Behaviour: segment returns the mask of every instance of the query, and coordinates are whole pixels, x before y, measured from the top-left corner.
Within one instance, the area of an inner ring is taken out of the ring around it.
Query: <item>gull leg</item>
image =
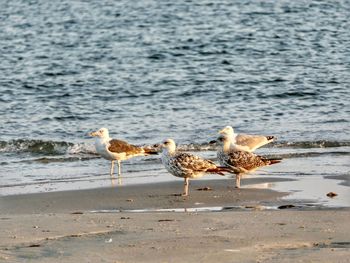
[[[110,172],[110,176],[113,176],[114,170],[114,161],[111,161],[111,167]]]
[[[241,174],[239,173],[237,174],[236,175],[236,184],[235,188],[240,188],[240,186]]]
[[[110,176],[111,182],[111,184],[114,188],[115,184],[114,181],[115,183],[114,172],[114,160],[112,161],[111,162]]]
[[[119,160],[117,160],[118,168],[118,185],[121,185],[122,184],[121,177],[121,161]]]
[[[188,192],[189,182],[189,178],[184,178],[184,191],[183,196],[188,196]]]

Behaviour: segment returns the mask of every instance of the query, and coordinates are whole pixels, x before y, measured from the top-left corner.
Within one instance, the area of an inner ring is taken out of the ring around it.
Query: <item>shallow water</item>
[[[215,154],[207,143],[216,136],[217,130],[231,124],[238,132],[277,135],[278,141],[269,148],[261,150],[261,154],[273,154],[285,158],[282,164],[264,169],[256,174],[266,176],[270,173],[298,179],[301,185],[286,183],[278,189],[305,193],[295,197],[319,199],[310,193],[307,180],[313,180],[319,190],[330,183],[322,178],[336,176],[349,178],[350,116],[350,57],[349,48],[350,36],[348,15],[350,10],[350,1],[259,1],[255,0],[233,1],[141,1],[134,3],[125,0],[117,1],[59,2],[14,0],[7,3],[0,3],[0,58],[0,195],[97,187],[111,185],[107,162],[96,157],[91,139],[86,136],[88,132],[104,126],[109,128],[112,136],[138,144],[154,144],[168,137],[174,138],[184,150],[194,150],[206,157],[215,158]],[[156,157],[134,159],[123,163],[124,184],[147,183],[175,179],[165,172]]]

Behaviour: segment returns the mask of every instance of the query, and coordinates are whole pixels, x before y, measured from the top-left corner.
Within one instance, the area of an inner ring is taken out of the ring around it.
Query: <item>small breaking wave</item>
[[[67,161],[81,160],[87,158],[93,158],[97,155],[94,144],[85,142],[77,143],[62,141],[49,141],[30,139],[16,139],[18,140],[4,141],[0,141],[0,153],[28,153],[34,156],[45,156],[34,159],[40,162],[48,162],[63,161],[59,158],[62,158]],[[317,141],[305,141],[293,142],[279,141],[263,146],[267,148],[294,149],[306,149],[348,147],[350,146],[350,141],[335,141],[319,140]],[[200,152],[213,151],[217,151],[217,145],[205,142],[203,143],[198,143],[180,144],[177,146],[179,151]],[[290,157],[299,157],[294,155],[292,152]],[[149,145],[143,145],[143,147],[153,147]],[[307,151],[306,153],[302,153],[302,155],[308,154]],[[49,156],[56,156],[53,159]]]
[[[21,152],[30,153],[36,155],[58,155],[73,154],[71,155],[78,154],[96,154],[94,146],[86,143],[80,143],[76,144],[71,142],[59,141],[49,141],[30,139],[16,139],[18,140],[4,141],[0,141],[0,152],[7,153],[16,153]]]
[[[0,141],[0,153],[17,153],[21,152],[30,153],[34,155],[41,155],[45,156],[56,155],[97,155],[94,144],[92,143],[75,143],[63,141],[49,141],[30,139],[15,139],[17,140],[4,141]],[[183,151],[212,151],[216,150],[216,146],[208,143],[204,143],[200,144],[196,143],[189,143],[191,144],[178,145],[178,150]],[[151,147],[153,146],[147,145],[141,145],[144,147]]]
[[[28,152],[44,154],[96,154],[96,153],[93,143],[76,143],[61,141],[49,141],[29,139],[30,140],[22,139],[16,139],[18,140],[4,141],[0,141],[0,152]],[[295,142],[277,141],[264,147],[293,148],[299,148],[303,149],[312,148],[321,148],[344,147],[350,146],[350,141],[338,141],[319,140],[315,141],[299,141]],[[207,151],[216,150],[217,145],[204,142],[206,143],[191,143],[178,145],[178,150],[183,151]]]
[[[15,140],[7,141],[0,141],[0,152],[24,152],[36,154],[51,155],[56,155],[65,153],[69,147],[71,147],[75,144],[71,143],[62,141],[52,141],[34,140],[20,139]]]
[[[71,154],[69,155],[86,154],[91,154],[95,155],[97,154],[94,145],[90,143],[76,143],[78,144],[74,144],[70,146],[69,146],[66,153]]]

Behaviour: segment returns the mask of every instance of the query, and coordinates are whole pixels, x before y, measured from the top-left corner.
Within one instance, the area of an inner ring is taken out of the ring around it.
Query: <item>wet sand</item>
[[[261,201],[274,201],[287,194],[265,189],[234,189],[234,179],[222,179],[218,180],[192,180],[190,183],[190,193],[189,197],[176,196],[183,191],[183,180],[160,183],[120,186],[82,190],[30,194],[7,196],[0,197],[1,213],[21,214],[54,213],[69,213],[73,211],[108,210],[124,210],[149,208],[153,209],[172,208],[209,207],[215,206],[244,205],[249,204],[256,205],[261,203]],[[271,177],[267,178],[246,178],[244,184],[257,184],[261,181],[266,182],[284,181],[285,179]],[[202,189],[208,187],[212,190],[206,191],[197,189]]]
[[[191,182],[190,197],[173,196],[182,191],[182,181],[175,182],[108,188],[0,197],[0,261],[9,262],[194,262],[348,262],[350,253],[350,209],[329,209],[317,207],[298,209],[292,206],[288,210],[274,209],[279,206],[297,204],[279,199],[286,194],[264,189],[233,189],[231,180],[200,180]],[[210,207],[214,208],[227,207],[219,212],[192,212],[201,207],[205,211]],[[259,179],[253,178],[248,183],[258,183]],[[196,190],[210,186],[210,191]],[[148,209],[148,212],[136,212],[140,209]],[[188,212],[172,212],[177,209],[184,210]],[[269,178],[270,182],[279,179]]]

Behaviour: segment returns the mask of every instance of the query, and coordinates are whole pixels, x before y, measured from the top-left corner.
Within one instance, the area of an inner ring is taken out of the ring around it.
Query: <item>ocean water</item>
[[[165,0],[121,1],[73,1],[15,0],[0,2],[0,195],[97,187],[110,185],[109,163],[95,155],[93,141],[86,134],[101,127],[108,127],[112,136],[139,145],[149,145],[170,137],[180,145],[181,149],[194,151],[203,156],[215,159],[215,149],[208,145],[220,128],[230,124],[240,133],[275,135],[279,139],[269,147],[259,150],[260,154],[277,155],[286,159],[282,164],[263,169],[258,175],[295,178],[302,186],[291,183],[283,186],[284,190],[304,193],[307,200],[307,180],[314,178],[320,186],[337,177],[336,185],[349,185],[350,149],[350,23],[348,17],[350,10],[350,1],[219,0],[215,1]],[[177,180],[166,173],[157,157],[131,159],[123,163],[124,184]]]

